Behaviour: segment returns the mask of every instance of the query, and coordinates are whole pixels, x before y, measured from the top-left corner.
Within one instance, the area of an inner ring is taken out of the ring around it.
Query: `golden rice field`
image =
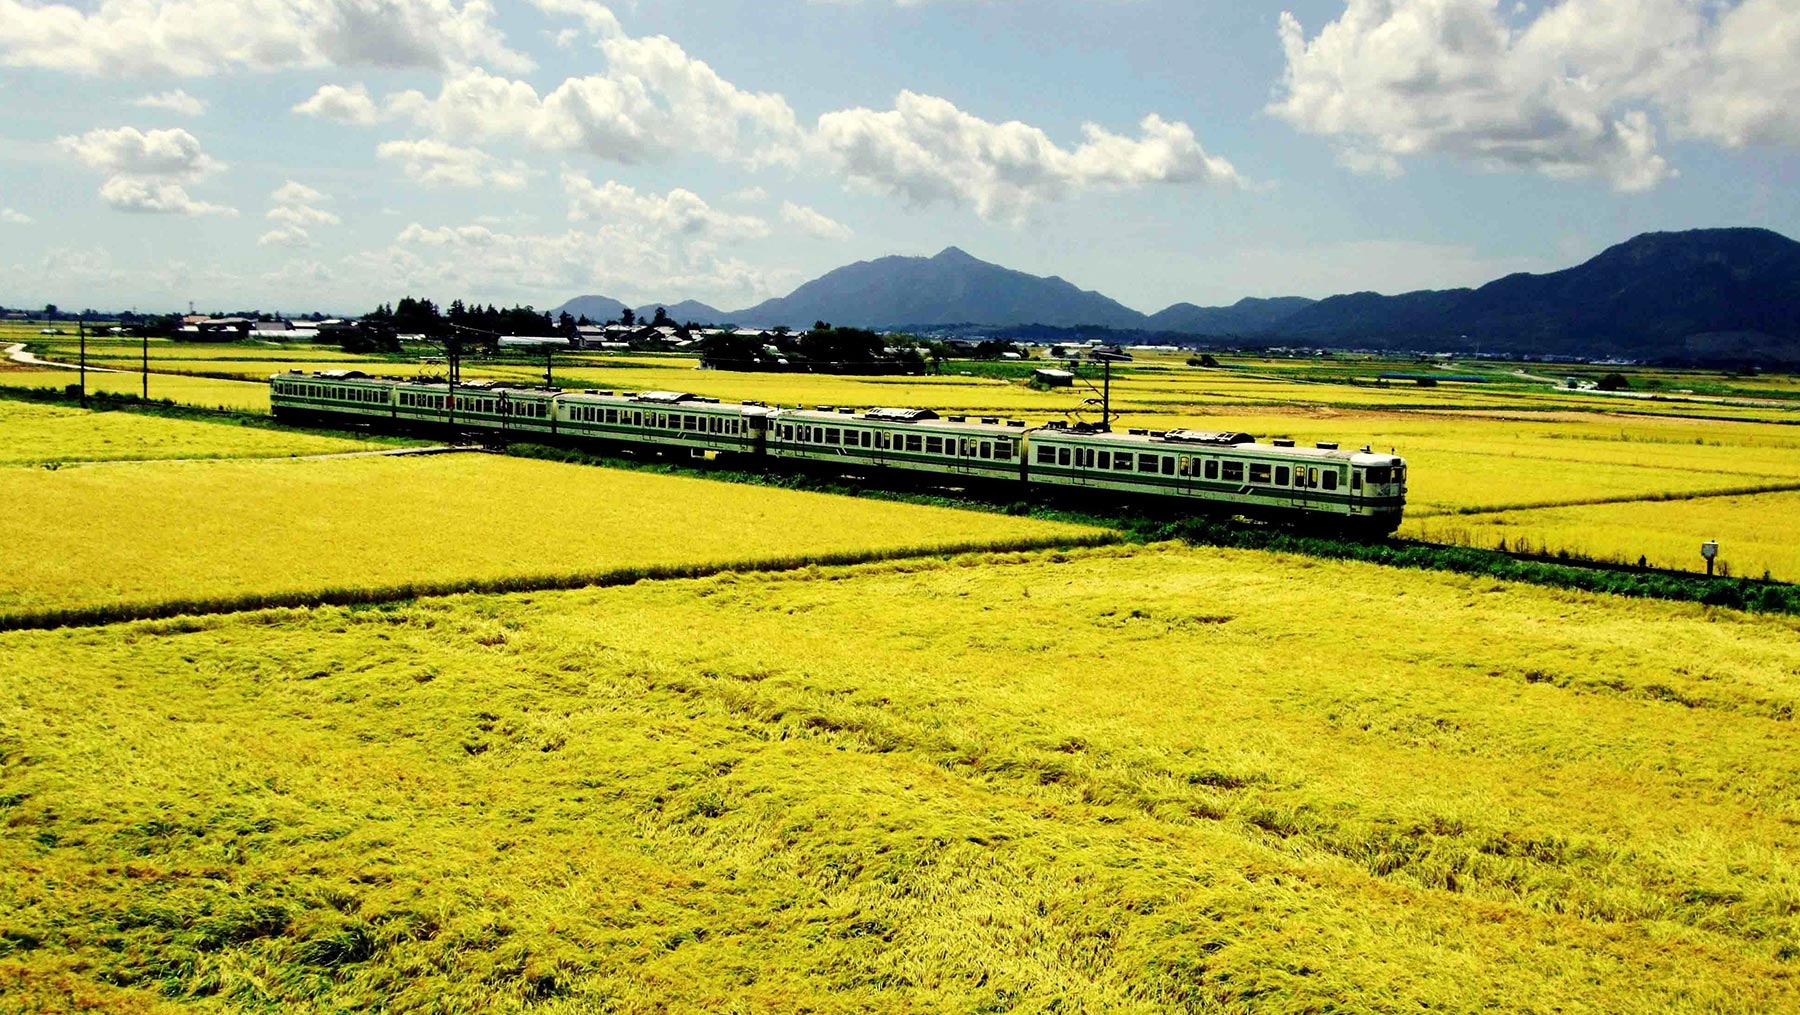
[[[0,991],[17,1010],[389,1012],[1418,1012],[1765,1013],[1800,1009],[1800,800],[1792,791],[1800,750],[1790,728],[1800,687],[1800,622],[1258,553],[1152,547],[956,558],[516,596],[476,597],[0,635]]]
[[[269,409],[268,386],[266,379],[260,382],[224,380],[152,372],[149,378],[149,398],[197,407],[268,413]],[[38,389],[60,391],[78,382],[74,371],[48,369],[30,370],[0,370],[0,387]],[[106,373],[90,371],[87,376],[88,391],[138,397],[142,393],[143,381],[141,374],[124,372]]]
[[[1746,496],[1631,502],[1415,519],[1404,526],[1402,534],[1430,540],[1478,546],[1565,550],[1597,558],[1634,562],[1643,557],[1653,566],[1704,572],[1705,563],[1699,552],[1702,541],[1715,540],[1720,544],[1719,564],[1738,576],[1757,577],[1766,573],[1784,581],[1800,581],[1800,493],[1785,492]]]
[[[938,548],[1064,543],[1106,535],[1078,526],[975,512],[468,453],[429,457],[366,457],[326,460],[141,463],[49,470],[0,469],[0,517],[28,521],[29,552],[13,554],[0,578],[0,617],[58,609],[139,607],[170,600],[204,602],[259,595],[617,573],[681,566],[714,567],[848,555],[926,553]]]
[[[406,443],[398,440],[361,440],[219,422],[172,419],[135,412],[94,412],[66,406],[0,399],[0,466],[39,465],[134,460],[237,458],[260,458],[359,452]]]

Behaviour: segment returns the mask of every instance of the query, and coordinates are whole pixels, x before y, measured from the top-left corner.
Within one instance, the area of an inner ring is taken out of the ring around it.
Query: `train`
[[[1031,428],[1020,420],[938,413],[924,408],[779,407],[755,401],[734,402],[683,392],[518,387],[483,381],[455,383],[375,377],[359,371],[290,372],[270,377],[271,412],[279,420],[303,424],[360,425],[395,432],[467,435],[742,463],[758,468],[803,470],[920,481],[939,486],[1002,488],[1043,495],[1084,495],[1196,514],[1237,515],[1366,537],[1384,537],[1399,528],[1405,504],[1408,465],[1402,457],[1322,442],[1308,448],[1280,438],[1264,443],[1241,431],[1112,429],[1057,421]]]

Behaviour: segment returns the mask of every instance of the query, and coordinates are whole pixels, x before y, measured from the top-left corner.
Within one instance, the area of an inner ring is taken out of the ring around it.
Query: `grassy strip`
[[[1591,506],[1626,503],[1679,501],[1800,491],[1800,482],[1785,482],[1712,490],[1639,494],[1623,494],[1584,499],[1547,501],[1501,506],[1468,506],[1445,510],[1422,509],[1408,511],[1409,516],[1417,519],[1443,517],[1497,514],[1542,509]]]
[[[1435,570],[1593,593],[1697,603],[1753,612],[1800,614],[1800,585],[1761,579],[1711,577],[1656,570],[1559,554],[1555,559],[1414,541],[1357,542],[1270,529],[1241,526],[1207,519],[1188,519],[1142,530],[1139,535],[1182,540],[1191,544],[1292,553],[1329,559],[1348,560],[1416,570]]]
[[[812,475],[699,468],[671,463],[607,457],[564,448],[519,443],[506,449],[507,454],[565,462],[697,476],[792,489],[870,497],[939,506],[992,511],[1120,530],[1123,542],[1144,543],[1175,539],[1197,545],[1263,550],[1421,570],[1436,570],[1550,587],[1634,597],[1700,603],[1748,611],[1800,614],[1800,585],[1760,579],[1711,577],[1645,568],[1563,552],[1551,557],[1398,539],[1370,542],[1301,533],[1266,526],[1195,517],[1173,520],[1127,511],[1101,516],[1018,501],[1003,504],[971,495],[956,496],[876,490]]]
[[[21,611],[0,614],[0,631],[103,625],[133,621],[273,609],[377,604],[460,594],[501,594],[629,585],[637,582],[697,578],[729,572],[747,573],[797,570],[808,567],[844,566],[915,558],[1100,546],[1122,541],[1117,533],[1103,532],[1088,535],[942,543],[924,546],[755,558],[736,561],[632,566],[598,571],[417,582],[394,585],[201,597],[102,606]]]

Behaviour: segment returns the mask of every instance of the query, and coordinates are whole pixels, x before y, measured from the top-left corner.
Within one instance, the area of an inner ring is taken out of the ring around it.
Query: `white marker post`
[[[1718,553],[1718,545],[1716,541],[1710,540],[1703,543],[1701,547],[1701,553],[1706,562],[1708,576],[1714,575],[1715,559]]]

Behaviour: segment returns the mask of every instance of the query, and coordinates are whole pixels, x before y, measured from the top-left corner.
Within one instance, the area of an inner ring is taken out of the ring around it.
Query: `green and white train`
[[[1305,449],[1290,441],[1256,442],[1249,434],[1184,430],[1115,432],[1054,422],[1037,428],[995,417],[940,416],[929,409],[785,409],[754,402],[734,403],[684,393],[584,391],[499,386],[486,381],[452,385],[377,378],[356,371],[294,372],[271,377],[271,406],[276,419],[337,425],[359,423],[385,430],[434,433],[476,433],[548,443],[590,445],[708,458],[725,457],[763,466],[913,478],[955,486],[1011,486],[1043,493],[1077,493],[1170,506],[1194,513],[1235,514],[1377,536],[1394,532],[1403,517],[1407,477],[1405,459],[1364,449],[1348,452],[1326,442]]]

